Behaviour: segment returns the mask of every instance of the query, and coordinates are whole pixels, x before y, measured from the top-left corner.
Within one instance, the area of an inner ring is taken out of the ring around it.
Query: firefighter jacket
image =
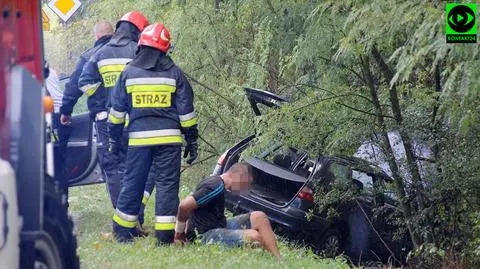
[[[70,115],[72,112],[74,107],[78,100],[84,93],[79,89],[78,84],[79,78],[82,72],[84,66],[95,53],[107,43],[109,42],[112,36],[108,35],[100,38],[96,41],[93,47],[87,50],[82,53],[73,73],[71,74],[69,82],[65,84],[65,89],[60,110],[60,113]]]
[[[145,146],[171,144],[182,144],[182,132],[187,140],[196,140],[197,128],[197,116],[194,110],[193,99],[193,91],[183,72],[169,57],[158,51],[148,47],[143,47],[138,56],[129,64],[121,75],[120,79],[113,91],[111,108],[109,118],[109,127],[110,137],[114,140],[118,140],[122,133],[125,116],[128,115],[129,121],[128,131],[129,135],[129,146]]]
[[[103,47],[96,52],[85,65],[79,80],[78,84],[81,91],[88,96],[87,105],[92,117],[100,112],[107,111],[109,104],[110,93],[125,67],[134,57],[137,46],[138,37],[140,33],[138,29],[133,24],[126,22],[121,22],[118,27],[111,40]]]

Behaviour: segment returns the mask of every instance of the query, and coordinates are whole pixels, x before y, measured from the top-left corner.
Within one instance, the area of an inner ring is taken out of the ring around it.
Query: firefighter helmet
[[[165,53],[167,52],[170,47],[170,34],[167,28],[161,23],[156,23],[146,27],[142,33],[141,33],[138,45],[149,46],[157,49]]]
[[[136,26],[140,31],[142,31],[146,28],[145,27],[149,25],[148,19],[140,12],[138,11],[131,11],[122,16],[120,20],[118,22],[116,26],[117,29],[118,27],[120,22],[124,21],[129,22]]]

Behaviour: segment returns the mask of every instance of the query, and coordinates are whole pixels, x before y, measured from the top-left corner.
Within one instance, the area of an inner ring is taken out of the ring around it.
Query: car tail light
[[[298,192],[297,197],[302,200],[312,202],[314,202],[314,198],[312,189],[306,186],[305,186]]]

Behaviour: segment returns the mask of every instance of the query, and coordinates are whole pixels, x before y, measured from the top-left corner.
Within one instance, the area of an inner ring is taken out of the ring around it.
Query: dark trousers
[[[150,178],[154,179],[156,189],[155,204],[155,212],[156,216],[155,231],[159,243],[172,243],[174,234],[175,218],[179,203],[179,197],[178,197],[180,177],[181,153],[181,146],[159,146],[129,147],[127,155],[126,166],[127,167],[122,188],[117,205],[117,211],[134,217],[139,215],[143,194],[150,171],[156,175],[151,174]],[[114,231],[117,237],[129,237],[132,233],[133,228],[123,227],[118,223],[114,223]]]
[[[118,154],[114,154],[108,150],[109,142],[109,138],[107,124],[107,120],[103,120],[99,121],[96,121],[97,143],[98,145],[97,150],[99,163],[104,175],[107,186],[107,190],[109,194],[113,208],[116,208],[118,198],[122,185],[122,181],[125,170],[125,159],[128,140],[124,134],[122,140],[122,150]]]
[[[143,225],[144,223],[145,208],[149,199],[151,196],[153,192],[153,190],[155,186],[155,179],[159,173],[158,168],[159,167],[152,166],[150,169],[145,187],[141,206],[138,218],[140,224]]]
[[[54,171],[55,175],[55,179],[58,185],[61,190],[65,195],[65,199],[68,199],[68,189],[69,185],[68,183],[68,179],[66,175],[66,158],[68,141],[71,131],[71,126],[65,125],[60,124],[60,113],[54,113],[53,116],[54,142],[54,161],[55,169]]]

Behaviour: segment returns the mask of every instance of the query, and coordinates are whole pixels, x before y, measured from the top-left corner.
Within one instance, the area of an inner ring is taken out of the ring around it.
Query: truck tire
[[[76,237],[74,233],[72,220],[69,218],[66,207],[62,204],[59,193],[56,191],[53,180],[47,177],[45,180],[43,227],[45,234],[35,242],[36,254],[36,263],[40,268],[59,269],[76,269],[80,268],[79,258],[76,253],[77,245]]]

